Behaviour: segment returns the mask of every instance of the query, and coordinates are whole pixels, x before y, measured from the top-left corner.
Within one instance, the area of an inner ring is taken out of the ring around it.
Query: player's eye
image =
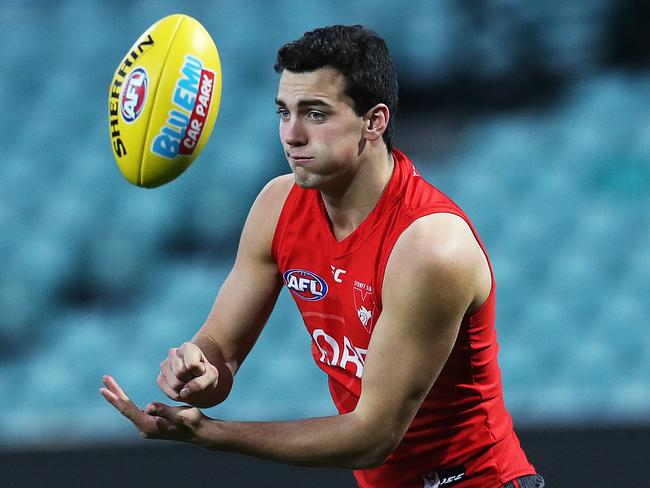
[[[279,114],[280,118],[283,119],[288,119],[290,115],[289,111],[287,109],[278,107],[276,110],[276,113]]]
[[[319,122],[324,120],[326,116],[324,113],[316,111],[311,111],[307,114],[308,118],[314,121],[319,121]]]

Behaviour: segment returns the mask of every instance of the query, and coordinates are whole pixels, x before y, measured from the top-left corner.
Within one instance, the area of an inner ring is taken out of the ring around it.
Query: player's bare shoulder
[[[274,178],[268,182],[258,195],[251,209],[249,218],[255,218],[257,224],[272,227],[273,233],[286,199],[294,183],[294,179],[292,174],[286,174]]]
[[[440,286],[464,290],[468,293],[469,311],[477,309],[488,297],[492,282],[491,275],[487,259],[468,223],[458,215],[447,213],[435,213],[417,219],[405,230],[395,244],[388,263],[387,276],[408,273],[409,271],[415,275],[414,283],[421,282],[419,278],[433,280]]]
[[[256,202],[263,206],[268,211],[276,211],[278,216],[290,191],[293,186],[294,182],[293,174],[290,173],[276,177],[269,181],[261,191]]]
[[[277,223],[286,199],[294,183],[294,179],[292,174],[277,176],[268,182],[258,195],[251,208],[244,227],[240,248],[248,249],[256,254],[266,257],[271,255],[271,245]]]

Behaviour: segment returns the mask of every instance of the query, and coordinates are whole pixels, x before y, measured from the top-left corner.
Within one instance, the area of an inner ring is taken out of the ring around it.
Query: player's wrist
[[[223,421],[205,416],[203,416],[200,421],[195,427],[192,442],[200,447],[211,450],[219,450],[221,445],[219,435],[220,437],[220,425]]]

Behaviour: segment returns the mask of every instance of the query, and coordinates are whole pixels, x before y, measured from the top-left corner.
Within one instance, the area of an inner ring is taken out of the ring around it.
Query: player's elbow
[[[382,466],[393,451],[380,450],[368,452],[353,469],[370,469]]]
[[[382,435],[376,432],[369,432],[367,438],[367,442],[363,451],[358,457],[353,469],[369,469],[378,467],[385,463],[385,462],[395,449],[399,443],[399,438],[395,435]]]
[[[401,422],[388,419],[384,413],[378,413],[377,409],[372,409],[369,415],[368,410],[357,405],[357,409],[353,413],[349,414],[354,423],[349,430],[355,432],[353,445],[355,453],[347,457],[353,465],[346,467],[354,469],[369,469],[383,465],[397,447],[401,441],[405,431]]]

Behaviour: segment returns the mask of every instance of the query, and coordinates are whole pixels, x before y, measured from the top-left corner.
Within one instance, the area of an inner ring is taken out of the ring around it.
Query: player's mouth
[[[302,163],[310,161],[314,159],[313,157],[304,156],[300,155],[289,154],[288,156],[290,160],[296,163]]]

